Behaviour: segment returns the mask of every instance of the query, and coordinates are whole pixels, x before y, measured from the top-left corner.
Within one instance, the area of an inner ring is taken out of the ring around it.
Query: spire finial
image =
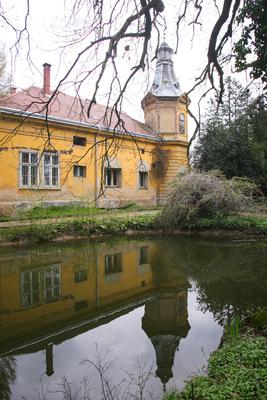
[[[164,43],[166,40],[166,35],[167,25],[166,20],[164,15],[164,26],[163,39]]]

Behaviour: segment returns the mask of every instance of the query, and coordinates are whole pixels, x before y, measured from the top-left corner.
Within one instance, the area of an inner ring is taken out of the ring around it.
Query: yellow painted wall
[[[81,201],[93,203],[101,192],[101,197],[98,202],[98,206],[119,206],[132,202],[149,205],[157,204],[159,191],[162,184],[155,179],[152,172],[153,152],[157,143],[153,139],[121,137],[112,137],[95,130],[61,125],[49,122],[50,142],[48,146],[48,133],[43,121],[27,119],[23,122],[19,117],[5,116],[2,113],[0,121],[0,207],[12,203],[56,202]],[[20,187],[20,152],[24,150],[37,150],[40,156],[45,149],[58,151],[60,166],[60,188],[45,188],[41,185],[42,177],[38,188],[25,189]],[[166,133],[160,136],[171,140],[163,144],[173,155],[170,170],[167,175],[165,185],[170,183],[170,178],[177,174],[180,165],[187,165],[186,148],[187,135],[176,135],[176,141]],[[117,159],[122,171],[121,187],[111,188],[106,188],[103,182],[103,170],[101,166],[101,161],[108,148],[109,157]],[[141,160],[145,162],[149,172],[148,189],[139,188],[138,168]],[[73,165],[79,165],[86,166],[86,178],[73,177]],[[85,147],[73,145],[73,136],[85,137],[87,142]],[[168,129],[168,112],[164,118]]]

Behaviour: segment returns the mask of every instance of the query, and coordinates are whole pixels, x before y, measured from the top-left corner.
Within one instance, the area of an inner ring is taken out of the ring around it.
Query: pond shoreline
[[[267,219],[265,215],[259,216],[234,215],[221,217],[217,217],[212,219],[199,219],[193,225],[186,226],[181,229],[175,226],[165,225],[158,212],[138,212],[136,213],[124,214],[109,216],[105,215],[101,217],[97,216],[78,219],[75,218],[71,219],[46,220],[43,224],[41,220],[32,220],[30,224],[11,225],[0,228],[0,246],[22,245],[49,242],[58,242],[78,240],[89,240],[93,241],[105,239],[122,236],[132,237],[141,236],[159,236],[163,237],[174,234],[176,235],[191,236],[196,235],[200,236],[227,237],[244,240],[263,239],[267,239]]]
[[[116,238],[125,237],[132,238],[147,237],[166,237],[171,235],[182,236],[190,236],[192,237],[197,236],[219,238],[227,238],[232,240],[249,241],[259,241],[257,240],[266,241],[267,239],[267,233],[259,233],[235,230],[199,230],[184,231],[175,229],[171,230],[154,229],[136,230],[130,229],[122,232],[103,232],[93,233],[86,236],[85,235],[65,234],[61,234],[55,237],[47,239],[33,240],[29,240],[28,238],[15,240],[7,240],[0,238],[0,247],[24,246],[26,245],[46,243],[58,243],[89,240],[95,242],[105,240],[116,237]]]

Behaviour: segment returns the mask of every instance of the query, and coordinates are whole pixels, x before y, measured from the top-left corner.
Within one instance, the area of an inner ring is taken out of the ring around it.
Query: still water
[[[192,375],[204,373],[210,353],[219,346],[223,331],[223,324],[235,315],[245,315],[258,307],[267,304],[267,242],[180,237],[170,237],[164,239],[116,240],[98,243],[83,242],[20,248],[0,248],[0,398],[16,400],[92,399],[126,399],[135,398],[160,399],[164,389],[182,388],[186,379]]]

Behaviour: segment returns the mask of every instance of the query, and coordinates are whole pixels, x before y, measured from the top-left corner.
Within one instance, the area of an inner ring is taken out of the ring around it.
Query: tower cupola
[[[154,95],[158,97],[178,97],[182,94],[179,83],[176,77],[173,64],[172,57],[173,51],[166,42],[163,42],[159,48],[157,52],[157,59],[155,76],[150,92]]]
[[[144,111],[145,121],[147,126],[158,133],[162,138],[174,140],[178,140],[187,142],[187,107],[189,103],[189,100],[186,94],[182,92],[181,88],[175,73],[173,59],[172,61],[173,51],[166,42],[163,42],[157,50],[157,58],[155,76],[151,88],[142,101],[141,104]]]

